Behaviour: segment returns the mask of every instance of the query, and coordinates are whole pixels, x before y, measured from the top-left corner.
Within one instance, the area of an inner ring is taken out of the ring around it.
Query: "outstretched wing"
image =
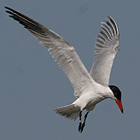
[[[60,36],[54,32],[48,29],[42,25],[30,18],[8,7],[4,7],[9,10],[5,11],[10,14],[9,16],[16,20],[21,24],[34,35],[35,38],[38,39],[40,44],[46,47],[48,47],[48,50],[52,56],[59,65],[64,71],[65,72],[74,88],[75,96],[79,96],[90,86],[93,81],[92,77],[90,75],[85,67],[81,61],[75,50],[73,46],[72,46],[65,40]]]
[[[109,20],[107,19],[105,19],[105,22],[107,23],[101,22],[101,26],[100,33],[98,35],[95,46],[94,50],[95,52],[94,60],[93,65],[91,69],[90,74],[95,81],[95,82],[99,83],[103,85],[109,85],[109,83],[110,75],[114,59],[119,50],[120,49],[118,45],[119,45],[119,30],[117,25],[113,18],[110,16],[108,16]]]

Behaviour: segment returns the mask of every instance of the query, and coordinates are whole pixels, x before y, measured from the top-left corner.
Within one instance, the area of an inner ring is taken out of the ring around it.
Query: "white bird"
[[[121,101],[121,92],[117,87],[113,85],[109,85],[110,74],[114,59],[119,50],[119,30],[117,24],[111,16],[108,16],[108,19],[105,19],[105,22],[101,22],[101,28],[96,41],[94,50],[95,52],[93,65],[91,69],[90,74],[87,70],[80,59],[73,46],[72,46],[63,38],[54,32],[45,27],[39,23],[15,10],[8,7],[4,7],[8,10],[5,12],[9,13],[9,16],[16,20],[32,33],[35,38],[38,39],[40,44],[46,47],[48,47],[48,51],[63,70],[68,77],[70,81],[74,88],[74,94],[77,98],[72,104],[62,107],[56,108],[55,110],[57,114],[64,116],[69,119],[75,120],[79,117],[79,125],[78,130],[82,133],[88,113],[94,109],[95,105],[105,99],[110,98],[115,100],[121,111],[123,114],[123,107]],[[82,112],[85,108],[88,111],[85,115],[83,123],[82,124],[81,118]]]

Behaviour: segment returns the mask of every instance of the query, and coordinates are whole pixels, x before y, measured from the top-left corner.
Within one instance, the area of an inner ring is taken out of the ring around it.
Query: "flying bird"
[[[39,23],[17,11],[8,7],[5,7],[7,12],[11,18],[17,21],[25,27],[28,31],[32,33],[35,38],[38,39],[40,44],[48,48],[49,52],[58,64],[63,70],[69,79],[71,83],[74,88],[74,94],[77,99],[72,103],[63,107],[59,107],[55,109],[56,113],[69,119],[76,120],[79,116],[79,126],[78,128],[79,132],[82,132],[85,125],[86,119],[90,111],[91,111],[95,108],[96,104],[100,102],[105,99],[110,98],[114,100],[123,114],[123,108],[121,100],[121,92],[118,87],[113,85],[109,85],[110,75],[114,59],[116,55],[120,50],[119,43],[119,30],[117,25],[114,19],[110,16],[107,18],[105,18],[105,22],[101,22],[101,28],[96,40],[94,51],[95,52],[93,64],[90,73],[87,70],[76,52],[74,47],[69,44],[66,40],[51,30],[45,27]],[[83,109],[87,111],[84,117],[84,121],[82,123],[82,113]]]

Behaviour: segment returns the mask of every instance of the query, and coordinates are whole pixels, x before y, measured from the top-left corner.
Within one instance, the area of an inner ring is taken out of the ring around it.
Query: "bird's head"
[[[121,92],[118,87],[117,87],[113,85],[109,85],[109,87],[113,93],[115,98],[114,98],[116,103],[117,103],[118,106],[122,113],[123,113],[123,108],[121,100]]]

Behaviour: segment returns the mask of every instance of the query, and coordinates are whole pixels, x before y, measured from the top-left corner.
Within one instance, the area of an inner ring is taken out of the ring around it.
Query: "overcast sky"
[[[125,1],[121,0],[0,0],[0,140],[83,140],[92,140],[138,140],[140,137],[140,55],[140,0],[129,0]],[[19,23],[8,17],[8,15],[5,11],[4,6],[8,6],[32,18],[65,38],[70,44],[74,46],[77,52],[89,72],[93,62],[94,52],[93,50],[96,38],[100,28],[100,23],[109,15],[114,18],[118,25],[120,33],[120,44],[121,50],[117,55],[112,70],[110,83],[118,86],[122,92],[122,101],[124,108],[124,114],[122,114],[114,101],[110,99],[105,100],[98,104],[92,112],[88,116],[85,128],[82,134],[78,132],[78,128],[79,118],[74,122],[57,115],[53,110],[58,107],[70,104],[75,100],[73,93],[73,89],[68,79],[64,73],[52,58],[45,47],[41,46],[35,38],[25,29]]]

